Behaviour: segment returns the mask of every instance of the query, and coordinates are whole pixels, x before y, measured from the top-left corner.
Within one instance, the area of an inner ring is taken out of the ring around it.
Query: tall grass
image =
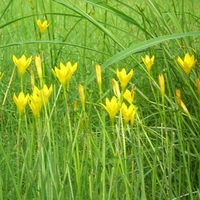
[[[188,1],[174,1],[144,0],[139,2],[111,0],[112,1],[83,0],[72,1],[51,0],[29,1],[1,1],[0,24],[1,48],[0,61],[1,59],[0,71],[4,74],[0,82],[1,86],[0,93],[1,106],[0,113],[0,199],[106,199],[155,199],[200,199],[200,149],[199,145],[200,135],[200,98],[195,78],[200,78],[198,61],[188,77],[177,63],[177,56],[183,58],[187,52],[199,60],[198,50],[200,45],[199,36],[200,21],[198,0]],[[105,99],[114,96],[112,78],[118,79],[116,73],[117,67],[120,71],[124,67],[128,73],[133,68],[134,74],[126,88],[135,92],[134,104],[137,108],[133,127],[129,124],[124,124],[121,110],[116,116],[113,125],[108,114],[101,104],[105,104]],[[39,117],[34,117],[28,105],[20,118],[13,100],[13,93],[17,95],[21,92],[20,77],[17,69],[12,60],[13,54],[18,58],[25,54],[27,58],[33,55],[33,60],[25,73],[23,81],[23,92],[32,94],[32,68],[34,75],[35,84],[40,90],[44,82],[48,87],[53,84],[53,91],[47,105],[42,107]],[[69,61],[73,64],[78,61],[78,67],[71,79],[69,84],[63,87],[51,71],[61,62],[65,64]],[[36,23],[36,19],[47,20],[51,24],[41,38]],[[144,55],[155,56],[154,65],[149,73],[141,59]],[[41,55],[43,73],[42,82],[38,77],[34,59],[36,55]],[[102,72],[102,91],[100,91],[96,80],[95,65],[100,63]],[[158,81],[158,74],[163,74],[165,81],[165,93],[162,98]],[[187,113],[179,104],[176,95],[176,88],[181,90],[181,99],[188,111]],[[85,103],[81,101],[78,87],[79,83],[84,87]]]

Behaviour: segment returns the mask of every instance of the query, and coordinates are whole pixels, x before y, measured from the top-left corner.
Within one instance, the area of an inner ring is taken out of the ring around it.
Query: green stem
[[[18,125],[17,138],[17,142],[16,146],[17,150],[16,154],[17,162],[17,181],[19,188],[20,186],[20,139],[21,125],[21,119],[22,121],[21,113],[19,114]]]
[[[23,76],[21,76],[20,81],[20,85],[22,93],[23,91]]]

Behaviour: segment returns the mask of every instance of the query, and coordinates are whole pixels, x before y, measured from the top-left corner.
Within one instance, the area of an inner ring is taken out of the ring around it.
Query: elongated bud
[[[189,118],[191,118],[190,115],[190,114],[186,106],[182,100],[181,100],[180,104],[181,102],[180,106]]]
[[[74,101],[73,106],[73,108],[74,110],[78,108],[78,106],[77,101]]]
[[[30,65],[30,70],[31,84],[32,89],[33,88],[35,84],[34,72],[33,71],[32,67]]]
[[[165,92],[165,85],[164,78],[163,74],[159,74],[158,79],[158,80],[160,87],[160,91],[163,99]]]
[[[41,60],[40,55],[36,55],[35,58],[35,63],[38,75],[38,76],[41,81],[42,77],[42,71]]]
[[[85,107],[85,100],[84,87],[80,84],[79,83],[78,87],[80,99],[83,107]]]
[[[1,80],[4,74],[5,73],[0,72],[0,80]]]
[[[113,89],[114,93],[119,100],[120,98],[120,91],[118,82],[113,78],[112,81]]]
[[[196,84],[198,96],[200,99],[200,78],[196,78]]]
[[[181,107],[181,94],[180,89],[176,89],[176,97],[178,105]]]
[[[101,72],[101,68],[99,64],[96,64],[96,72],[97,82],[99,86],[100,89],[102,86],[102,81]]]

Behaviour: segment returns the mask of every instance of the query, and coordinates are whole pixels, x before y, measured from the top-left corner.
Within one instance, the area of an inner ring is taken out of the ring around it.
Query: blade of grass
[[[144,32],[147,33],[147,34],[153,36],[145,29],[135,20],[124,13],[108,5],[108,4],[101,1],[101,2],[98,0],[83,0],[88,3],[89,3],[94,6],[105,9],[106,10],[110,12],[119,17],[125,21],[131,24],[134,24],[135,25]]]
[[[103,64],[101,67],[102,71],[106,69],[109,66],[137,52],[139,52],[148,48],[159,44],[170,40],[173,40],[185,37],[194,36],[199,36],[200,34],[200,32],[189,32],[187,33],[181,33],[169,35],[162,36],[145,41],[132,46],[116,54],[110,58],[105,62]],[[95,78],[95,73],[92,73],[89,78],[88,83],[92,82]]]
[[[13,1],[14,0],[11,0],[7,5],[5,9],[3,11],[0,17],[0,21],[1,21],[6,12]]]
[[[74,4],[64,3],[56,0],[52,0],[66,7],[82,16],[84,18],[88,20],[89,21],[98,28],[105,33],[115,42],[123,49],[125,49],[124,45],[120,42],[116,36],[114,35],[107,29],[98,22],[85,12],[81,9],[79,8]],[[64,13],[63,15],[65,15]]]

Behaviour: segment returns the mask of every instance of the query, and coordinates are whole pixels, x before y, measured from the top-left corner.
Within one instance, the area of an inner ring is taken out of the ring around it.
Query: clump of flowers
[[[29,100],[29,105],[32,111],[35,118],[38,118],[40,112],[42,107],[42,97],[41,92],[35,85],[33,88],[33,93],[30,95]]]
[[[29,97],[29,102],[28,102],[31,109],[35,118],[38,118],[40,112],[42,108],[42,105],[46,105],[48,103],[50,95],[51,95],[53,88],[52,83],[49,88],[48,88],[46,84],[44,84],[42,89],[37,89],[39,88],[35,86],[34,85],[33,90],[32,94]]]
[[[123,117],[124,123],[125,125],[129,123],[129,121],[132,127],[134,123],[134,118],[137,108],[133,105],[134,97],[135,93],[133,89],[130,91],[127,89],[126,88],[129,82],[132,77],[133,73],[133,69],[127,74],[126,70],[123,68],[120,72],[117,68],[116,73],[118,78],[121,86],[121,92],[120,90],[118,81],[116,81],[113,77],[112,81],[113,89],[115,96],[114,95],[110,101],[107,97],[106,100],[106,104],[101,104],[106,110],[108,113],[110,117],[112,124],[114,123],[114,119],[118,112],[121,110],[121,116]],[[124,101],[123,100],[124,98],[129,104],[128,108]]]

